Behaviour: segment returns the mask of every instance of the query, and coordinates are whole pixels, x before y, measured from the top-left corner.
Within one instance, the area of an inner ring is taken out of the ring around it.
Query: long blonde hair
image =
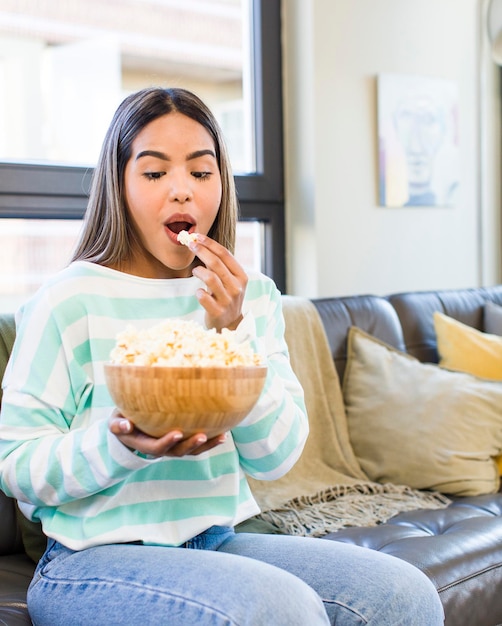
[[[156,119],[172,112],[178,112],[200,123],[209,133],[214,141],[217,161],[222,183],[222,197],[217,215],[208,235],[233,252],[235,247],[235,234],[238,210],[234,181],[225,144],[220,127],[208,107],[192,92],[179,88],[147,88],[128,96],[119,106],[108,129],[93,176],[89,200],[84,219],[83,229],[71,261],[86,260],[105,265],[116,265],[128,259],[133,244],[137,243],[138,237],[133,225],[128,218],[124,195],[124,174],[126,165],[130,158],[132,142],[145,126]]]

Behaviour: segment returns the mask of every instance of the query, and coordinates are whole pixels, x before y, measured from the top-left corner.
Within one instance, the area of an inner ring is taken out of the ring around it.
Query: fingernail
[[[132,431],[132,426],[128,419],[121,419],[119,422],[119,426],[120,430],[124,433],[128,433]]]
[[[204,435],[199,435],[196,440],[199,445],[203,444],[207,442],[207,437]]]
[[[181,441],[179,440],[183,439],[183,434],[178,432],[178,433],[173,434],[172,437],[173,441]]]

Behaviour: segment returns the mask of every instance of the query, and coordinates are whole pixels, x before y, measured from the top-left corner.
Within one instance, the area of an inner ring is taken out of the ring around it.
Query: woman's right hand
[[[165,456],[170,457],[181,457],[187,455],[198,455],[223,443],[227,437],[225,433],[210,439],[203,433],[195,434],[185,439],[182,432],[178,430],[171,431],[158,438],[150,436],[136,428],[133,423],[116,411],[111,416],[109,423],[110,430],[124,445],[132,450],[158,458]]]

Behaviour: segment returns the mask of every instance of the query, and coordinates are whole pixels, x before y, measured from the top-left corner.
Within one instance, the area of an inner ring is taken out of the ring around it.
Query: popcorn
[[[213,329],[205,329],[195,321],[187,320],[171,319],[154,326],[149,329],[139,330],[130,325],[122,332],[118,334],[116,344],[110,354],[111,362],[117,364],[186,367],[230,367],[263,365],[261,357],[253,351],[249,341],[240,343],[236,340],[235,332],[224,328],[220,333]]]
[[[185,230],[183,230],[178,233],[177,238],[178,242],[186,246],[188,246],[191,242],[195,242],[197,239],[197,233],[190,233]]]

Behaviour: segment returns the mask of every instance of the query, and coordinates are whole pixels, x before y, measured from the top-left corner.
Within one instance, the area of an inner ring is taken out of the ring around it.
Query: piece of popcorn
[[[178,242],[186,246],[188,246],[190,242],[195,242],[197,239],[197,233],[190,233],[185,230],[183,230],[178,233],[177,238]]]
[[[239,366],[262,365],[262,358],[254,352],[249,342],[238,342],[235,336],[235,331],[224,329],[219,333],[214,329],[206,329],[196,322],[191,320],[171,319],[154,326],[150,329],[138,330],[131,326],[117,336],[116,344],[110,355],[112,363],[137,365],[198,367],[215,366]]]

